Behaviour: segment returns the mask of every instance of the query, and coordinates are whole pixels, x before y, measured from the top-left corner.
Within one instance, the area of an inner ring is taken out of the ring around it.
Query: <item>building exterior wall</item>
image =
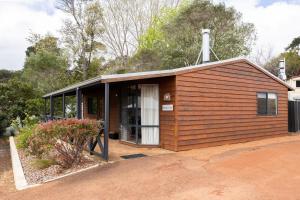
[[[122,82],[117,84],[110,84],[110,124],[109,131],[120,133],[120,95],[121,87],[125,87],[129,84],[159,84],[159,111],[160,133],[160,146],[166,149],[175,151],[176,144],[175,133],[175,110],[171,111],[162,111],[162,105],[166,104],[170,104],[175,105],[175,77],[174,76],[170,77],[152,79],[148,79],[137,81]],[[95,89],[83,92],[83,117],[89,119],[101,119],[100,116],[104,116],[104,92],[103,88]],[[88,97],[98,97],[98,114],[94,115],[88,114]],[[169,92],[171,96],[171,101],[164,101],[164,95]]]
[[[83,91],[83,118],[88,119],[99,120],[103,120],[104,116],[104,89],[102,88],[98,88],[96,89],[92,89],[85,91]],[[110,132],[119,132],[119,107],[120,105],[118,99],[118,88],[116,88],[112,87],[110,93]],[[97,99],[97,114],[89,114],[88,111],[88,98],[91,97],[96,97]]]
[[[295,77],[286,81],[288,85],[289,84],[292,87],[296,89],[293,91],[289,91],[288,94],[288,99],[291,101],[299,101],[300,99],[300,87],[296,87],[296,81],[300,81],[300,77]]]
[[[159,107],[160,116],[159,114],[160,120],[160,144],[162,148],[174,151],[176,151],[177,144],[176,133],[176,123],[175,114],[176,110],[175,101],[176,103],[175,77],[173,76],[174,77],[161,78],[159,82],[159,88],[160,108]],[[171,111],[163,111],[162,108],[163,105],[173,105],[175,110]],[[164,100],[164,95],[166,94],[169,93],[171,98],[169,102]]]
[[[281,84],[247,63],[241,62],[228,65],[222,65],[215,67],[186,73],[176,76],[176,114],[177,146],[176,151],[185,150],[203,147],[250,141],[263,138],[288,134],[288,89]],[[278,102],[278,115],[274,116],[261,116],[257,115],[257,100],[256,98],[257,92],[271,92],[277,94]]]
[[[174,151],[176,151],[176,145],[177,139],[176,141],[175,118],[175,109],[172,111],[162,111],[162,105],[169,104],[175,105],[175,76],[171,76],[169,77],[157,78],[149,79],[145,79],[136,81],[132,81],[124,82],[119,85],[119,87],[123,87],[127,85],[128,84],[158,84],[159,86],[159,110],[160,140],[160,147],[166,149]],[[171,101],[165,101],[164,98],[164,94],[169,93],[171,97]]]

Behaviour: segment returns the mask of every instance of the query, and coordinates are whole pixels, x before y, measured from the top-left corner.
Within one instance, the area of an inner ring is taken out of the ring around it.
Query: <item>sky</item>
[[[62,24],[64,17],[63,13],[55,8],[55,0],[0,0],[0,69],[18,70],[22,69],[25,57],[25,50],[30,45],[26,39],[32,32],[42,34],[50,33],[59,37],[58,31]],[[257,39],[252,51],[252,56],[259,50],[266,52],[271,52],[274,56],[284,51],[284,48],[290,43],[293,38],[300,36],[300,28],[299,24],[300,16],[300,0],[214,0],[214,2],[224,2],[226,5],[234,7],[243,14],[243,21],[254,23],[256,29]]]

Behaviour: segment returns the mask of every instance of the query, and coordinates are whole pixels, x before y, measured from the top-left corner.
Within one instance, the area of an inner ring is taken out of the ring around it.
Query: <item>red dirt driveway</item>
[[[198,199],[244,199],[242,200],[251,199],[300,199],[300,136],[283,137],[241,144],[223,146],[162,155],[122,161],[92,169],[88,171],[26,190],[8,193],[3,199],[15,199],[30,200],[51,199],[55,200],[60,199],[80,200],[85,199],[110,199],[114,200],[121,199],[185,199],[189,200]]]

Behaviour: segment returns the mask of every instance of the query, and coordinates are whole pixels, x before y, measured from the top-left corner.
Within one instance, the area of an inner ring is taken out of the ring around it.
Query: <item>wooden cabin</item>
[[[53,118],[53,97],[64,97],[70,95],[77,95],[77,118],[104,119],[106,124],[106,134],[114,132],[119,134],[120,142],[132,145],[158,147],[174,151],[179,151],[211,146],[243,142],[288,134],[288,91],[294,89],[267,71],[244,58],[237,58],[227,60],[180,68],[167,70],[100,76],[45,95],[44,98],[52,100],[50,114]],[[63,117],[65,117],[65,106],[63,106]]]

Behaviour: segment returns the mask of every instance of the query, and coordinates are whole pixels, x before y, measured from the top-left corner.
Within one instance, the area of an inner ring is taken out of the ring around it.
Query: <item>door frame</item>
[[[128,92],[129,87],[133,86],[134,85],[135,86],[134,97],[134,101],[136,102],[136,106],[134,107],[135,119],[135,124],[128,124],[128,126],[133,127],[135,127],[135,142],[128,141],[122,140],[122,138],[120,135],[120,142],[123,143],[136,146],[151,146],[156,147],[160,146],[161,141],[160,121],[160,95],[159,88],[160,84],[158,83],[131,83],[124,85],[120,90],[120,115],[120,127],[122,124],[122,103],[124,88],[128,89],[125,91]],[[158,125],[140,125],[138,121],[138,114],[139,110],[138,105],[138,86],[140,85],[157,85],[158,87]],[[142,144],[138,142],[138,130],[144,127],[145,129],[146,127],[153,128],[158,128],[159,130],[159,144],[155,144],[151,145],[147,144]],[[120,129],[120,134],[122,134],[122,129]]]

